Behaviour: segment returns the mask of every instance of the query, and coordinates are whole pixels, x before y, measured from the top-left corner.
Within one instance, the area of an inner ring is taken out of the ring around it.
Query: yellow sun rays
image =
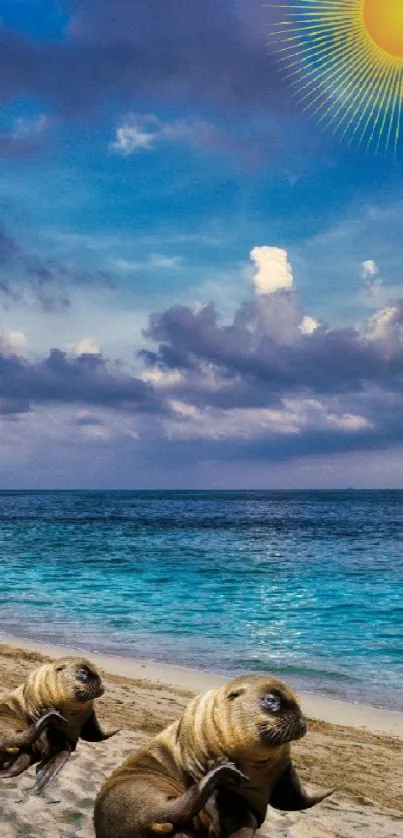
[[[315,116],[320,124],[332,128],[339,137],[350,143],[357,143],[376,153],[383,151],[396,153],[400,144],[400,125],[402,114],[403,84],[403,0],[291,0],[281,5],[281,19],[275,27],[274,34],[280,60],[287,80],[294,86],[304,108]]]

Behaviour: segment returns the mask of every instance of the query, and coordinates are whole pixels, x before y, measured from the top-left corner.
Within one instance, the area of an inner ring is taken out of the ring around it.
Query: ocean
[[[0,570],[1,586],[0,631],[8,634],[127,657],[148,659],[232,674],[268,671],[282,677],[297,689],[403,711],[403,491],[312,491],[308,492],[222,491],[118,491],[0,492]]]

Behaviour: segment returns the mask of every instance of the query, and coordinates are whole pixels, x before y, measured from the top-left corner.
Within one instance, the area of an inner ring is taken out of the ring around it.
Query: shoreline
[[[95,663],[107,673],[134,679],[144,679],[154,683],[192,692],[202,692],[219,686],[229,680],[228,676],[191,668],[145,660],[139,660],[103,654],[82,649],[47,643],[0,633],[0,643],[17,650],[36,652],[45,656],[56,658],[79,653]],[[403,713],[394,710],[382,709],[363,704],[357,704],[297,690],[304,714],[312,719],[334,725],[348,726],[373,733],[377,735],[394,737],[403,740]]]

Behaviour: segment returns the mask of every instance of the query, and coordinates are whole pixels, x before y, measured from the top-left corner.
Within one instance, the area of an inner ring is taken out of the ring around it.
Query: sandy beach
[[[122,732],[108,742],[97,744],[81,743],[60,776],[40,798],[33,794],[34,768],[18,779],[2,781],[0,788],[0,838],[93,838],[92,813],[94,798],[104,779],[122,759],[164,726],[176,718],[194,693],[216,686],[225,680],[223,676],[184,668],[86,653],[104,672],[107,687],[105,696],[98,702],[98,713],[102,720],[120,727]],[[356,838],[357,834],[374,838],[392,838],[403,835],[403,800],[401,792],[401,779],[403,775],[403,714],[305,694],[300,696],[303,708],[309,720],[308,736],[293,747],[295,762],[306,783],[316,787],[337,787],[336,795],[309,812],[293,814],[270,811],[261,833],[276,838]],[[2,636],[0,642],[1,693],[5,693],[22,681],[30,670],[46,659],[74,654],[74,650]]]

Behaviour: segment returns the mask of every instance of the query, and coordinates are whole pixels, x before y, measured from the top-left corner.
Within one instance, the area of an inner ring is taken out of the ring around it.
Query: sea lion
[[[250,838],[264,821],[268,805],[284,810],[300,810],[310,808],[333,792],[309,795],[303,788],[291,760],[290,743],[304,736],[307,728],[295,695],[286,684],[270,676],[244,676],[235,679],[218,689],[199,695],[191,701],[179,719],[155,737],[114,772],[101,789],[95,802],[94,819],[96,838],[150,838],[162,832],[172,835],[212,836]]]
[[[39,727],[41,736],[39,754],[33,752],[34,761],[40,761],[37,767],[36,784],[36,792],[41,792],[45,787],[59,772],[75,749],[79,738],[93,742],[106,740],[118,730],[104,731],[101,727],[95,713],[94,700],[105,692],[100,673],[94,665],[84,658],[66,657],[51,663],[42,665],[31,672],[25,682],[5,698],[2,703],[14,707],[14,712],[24,724]],[[46,731],[41,720],[47,711],[52,711],[52,717],[47,716]],[[26,760],[20,762],[23,771]]]

